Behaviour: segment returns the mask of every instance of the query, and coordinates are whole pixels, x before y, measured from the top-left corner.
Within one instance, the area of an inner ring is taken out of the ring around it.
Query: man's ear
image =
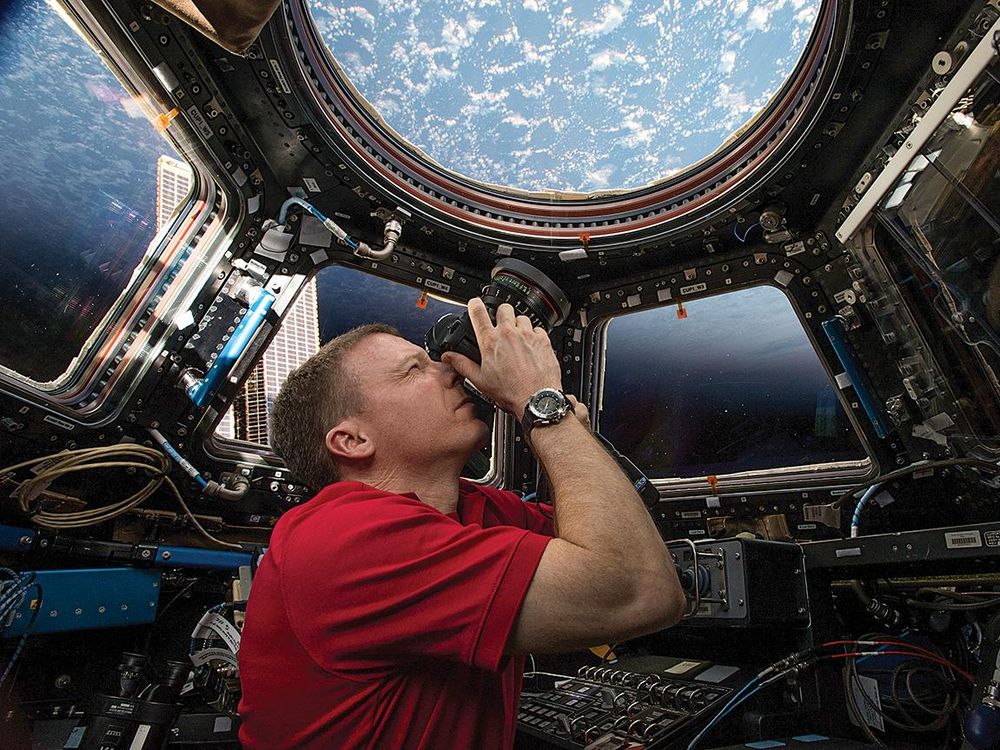
[[[335,457],[354,461],[368,459],[374,454],[375,447],[374,443],[368,434],[354,418],[347,418],[329,430],[325,437],[325,443],[328,451]]]

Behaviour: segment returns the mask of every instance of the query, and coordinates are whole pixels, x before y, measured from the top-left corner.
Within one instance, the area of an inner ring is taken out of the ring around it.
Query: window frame
[[[805,50],[789,77],[757,116],[728,139],[715,153],[682,172],[638,189],[587,193],[533,193],[478,182],[439,166],[388,127],[351,84],[321,37],[304,0],[293,0],[283,5],[284,64],[303,84],[303,89],[325,126],[321,129],[350,167],[379,187],[399,205],[466,236],[481,240],[484,236],[548,255],[578,247],[581,233],[606,249],[634,248],[637,243],[673,237],[720,213],[756,188],[803,142],[825,104],[848,47],[850,4],[839,0],[824,0]]]
[[[877,458],[865,430],[861,428],[857,411],[845,397],[844,390],[837,385],[834,371],[824,354],[793,295],[785,288],[768,280],[759,280],[753,283],[734,285],[730,288],[684,297],[686,303],[765,286],[778,290],[790,304],[797,320],[825,373],[867,457],[857,461],[841,461],[753,470],[716,475],[717,483],[711,485],[706,477],[649,477],[664,499],[685,497],[695,494],[735,494],[803,487],[813,488],[861,482],[878,474]],[[644,305],[601,316],[589,321],[585,333],[587,355],[584,370],[588,373],[594,426],[598,427],[603,402],[608,324],[616,318],[653,309],[676,307],[676,300],[664,303]]]
[[[111,395],[134,389],[135,383],[151,370],[170,336],[179,331],[173,314],[189,308],[215,270],[211,267],[225,254],[228,229],[246,218],[244,209],[228,194],[229,180],[200,146],[198,136],[182,118],[175,118],[161,134],[165,142],[192,170],[192,185],[185,202],[177,205],[172,220],[155,233],[126,285],[61,375],[50,381],[39,381],[0,364],[0,389],[17,393],[60,413],[72,422],[83,424],[104,421],[126,408],[127,399],[114,399]],[[101,15],[78,0],[59,0],[55,9],[114,76],[125,92],[141,105],[151,122],[155,107],[167,112],[170,100],[142,53],[107,14]]]

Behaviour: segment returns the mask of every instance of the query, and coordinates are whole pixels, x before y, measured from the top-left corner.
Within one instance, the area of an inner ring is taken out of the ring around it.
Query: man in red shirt
[[[585,407],[561,392],[560,368],[546,333],[501,304],[494,324],[477,298],[468,307],[482,355],[481,365],[451,352],[439,363],[386,326],[367,326],[335,339],[289,377],[273,409],[272,442],[295,475],[320,491],[311,501],[282,515],[253,583],[240,648],[242,741],[246,750],[312,749],[503,750],[513,746],[524,653],[564,651],[661,630],[680,619],[685,603],[670,556],[632,485],[589,431]],[[464,377],[519,419],[531,400],[530,445],[549,477],[554,497],[554,522],[513,494],[458,479],[463,466],[489,435],[462,386]],[[562,419],[561,398],[573,405],[577,418]]]

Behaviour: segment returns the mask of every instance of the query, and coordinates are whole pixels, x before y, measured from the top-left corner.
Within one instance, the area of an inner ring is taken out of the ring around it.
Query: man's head
[[[462,378],[448,365],[430,360],[425,351],[404,339],[390,326],[375,324],[359,327],[330,341],[289,376],[278,395],[272,415],[271,442],[294,475],[316,490],[341,479],[398,467],[419,466],[443,461],[456,462],[459,468],[485,441],[489,431],[475,416],[475,409],[462,386]]]

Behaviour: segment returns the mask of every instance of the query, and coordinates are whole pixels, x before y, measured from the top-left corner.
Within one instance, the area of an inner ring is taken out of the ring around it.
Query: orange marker
[[[153,124],[157,131],[162,132],[170,125],[171,121],[177,117],[179,113],[179,109],[175,107],[168,112],[158,115],[153,122]]]
[[[426,309],[428,305],[428,295],[426,290],[422,290],[420,295],[416,303],[416,307],[420,309]]]
[[[677,319],[683,319],[687,317],[687,312],[681,300],[678,300],[677,305]]]

